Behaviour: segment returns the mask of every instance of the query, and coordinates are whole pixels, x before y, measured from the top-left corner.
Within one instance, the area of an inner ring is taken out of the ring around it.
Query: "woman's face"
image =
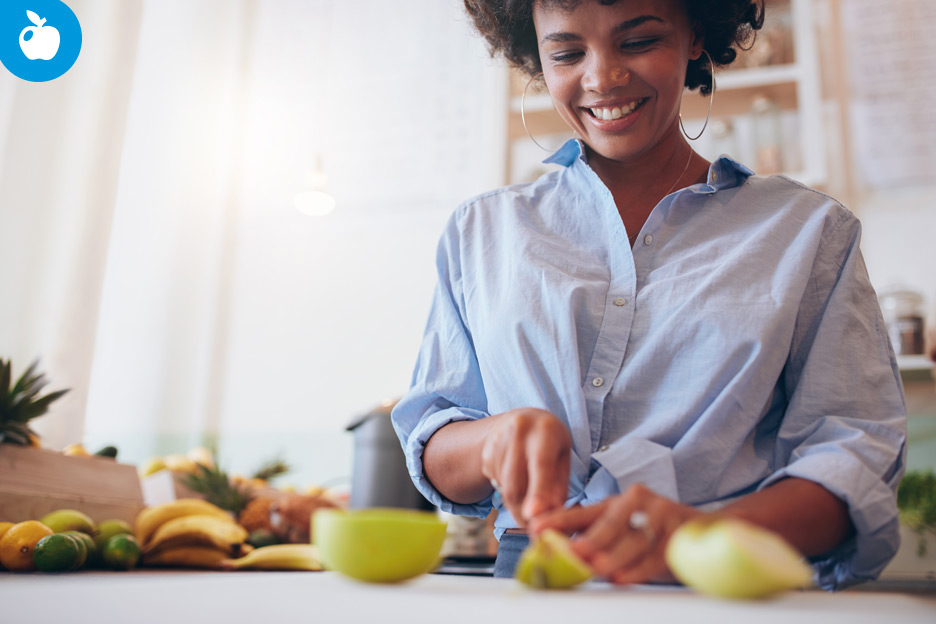
[[[614,161],[629,162],[648,157],[656,147],[679,140],[678,115],[688,61],[702,54],[702,41],[694,34],[682,0],[620,0],[606,7],[593,0],[583,0],[572,10],[546,6],[537,0],[533,13],[544,77],[557,110],[574,131],[598,154]]]

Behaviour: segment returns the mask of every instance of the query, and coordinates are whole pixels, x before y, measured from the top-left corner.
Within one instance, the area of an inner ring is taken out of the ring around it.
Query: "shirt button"
[[[626,305],[627,302],[626,299],[622,298],[619,297],[614,300],[614,304],[619,307]]]
[[[598,450],[599,452],[603,452],[608,450],[609,449],[609,445],[602,445]]]
[[[603,378],[599,377],[597,377],[593,379],[592,384],[594,387],[598,387],[603,386],[604,382]]]
[[[648,246],[652,244],[653,240],[653,236],[649,234],[645,236],[644,240],[644,244]]]

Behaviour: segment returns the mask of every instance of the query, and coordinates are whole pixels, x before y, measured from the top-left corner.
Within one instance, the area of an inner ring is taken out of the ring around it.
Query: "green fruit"
[[[281,543],[274,533],[268,529],[257,529],[250,533],[247,539],[247,543],[256,548],[261,548],[265,546],[276,545]]]
[[[111,538],[117,535],[124,534],[134,535],[133,528],[125,521],[117,519],[110,519],[102,521],[98,526],[95,538],[95,544],[98,552],[103,552],[103,550]]]
[[[75,567],[76,569],[86,565],[96,552],[96,548],[93,538],[88,534],[77,531],[70,531],[61,534],[72,537],[77,543],[81,552],[80,560]]]
[[[546,530],[532,541],[519,559],[515,573],[515,578],[526,585],[538,589],[568,589],[588,580],[593,576],[588,565],[572,551],[567,537],[553,530]]]
[[[36,545],[33,551],[33,560],[39,570],[49,572],[62,572],[76,569],[81,563],[81,549],[78,541],[71,536],[63,533],[56,533],[42,538]]]
[[[358,580],[370,582],[399,582],[428,572],[438,565],[440,551],[446,536],[446,525],[436,514],[411,510],[374,508],[349,511],[334,509],[319,509],[313,514],[312,532],[324,566]]]
[[[70,509],[61,509],[52,512],[40,519],[41,523],[47,526],[55,533],[63,533],[69,531],[79,531],[93,536],[95,532],[95,525],[92,519],[81,511]]]
[[[140,557],[140,548],[135,536],[128,534],[119,534],[110,538],[102,552],[102,558],[105,564],[109,567],[116,570],[128,570],[136,567]]]
[[[116,458],[118,453],[118,449],[113,446],[106,446],[101,449],[97,451],[94,455],[101,457]]]
[[[809,586],[813,571],[803,560],[801,555],[777,534],[757,526],[735,519],[726,519],[713,522],[697,521],[684,524],[670,537],[666,550],[666,561],[674,575],[684,584],[703,593],[724,598],[758,598],[785,590]]]

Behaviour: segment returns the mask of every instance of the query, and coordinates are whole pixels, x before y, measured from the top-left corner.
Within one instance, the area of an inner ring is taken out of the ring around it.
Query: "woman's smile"
[[[605,132],[621,132],[636,122],[640,114],[641,108],[649,98],[640,98],[621,103],[601,103],[581,108],[586,114],[586,119],[600,131]]]

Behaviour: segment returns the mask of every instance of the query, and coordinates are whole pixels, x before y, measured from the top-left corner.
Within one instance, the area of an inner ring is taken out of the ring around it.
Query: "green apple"
[[[812,571],[797,551],[778,535],[770,531],[740,520],[726,519],[712,522],[704,520],[691,521],[683,525],[672,534],[667,545],[665,556],[670,569],[682,583],[703,593],[722,598],[758,598],[786,590],[808,586],[811,582]]]
[[[55,533],[63,533],[69,531],[79,531],[94,536],[96,528],[94,522],[89,516],[80,511],[72,509],[60,509],[43,516],[39,521],[48,527]]]
[[[515,573],[515,578],[524,584],[537,589],[568,589],[589,580],[592,576],[591,568],[571,550],[568,537],[554,530],[547,530],[532,540],[531,544],[521,554]]]
[[[440,553],[446,534],[446,524],[433,513],[400,509],[378,508],[347,511],[329,508],[317,510],[313,515],[312,532],[324,566],[355,579],[368,582],[398,582],[418,576],[434,569],[440,561]]]

